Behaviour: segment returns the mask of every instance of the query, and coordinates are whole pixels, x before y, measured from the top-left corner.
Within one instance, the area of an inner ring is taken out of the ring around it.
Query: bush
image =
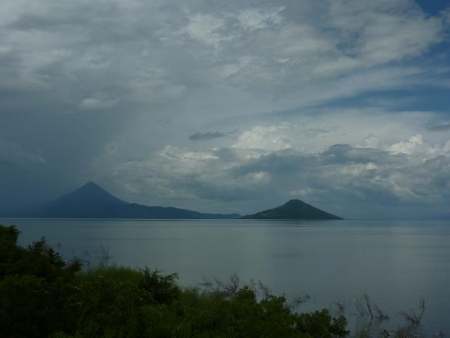
[[[288,305],[286,299],[266,292],[260,297],[253,286],[240,286],[235,279],[230,285],[222,285],[214,289],[183,289],[178,286],[176,274],[165,275],[156,270],[137,270],[121,267],[101,267],[83,272],[79,261],[67,262],[42,240],[24,248],[17,246],[18,231],[15,227],[0,227],[0,337],[19,338],[49,337],[56,338],[142,338],[146,337],[203,338],[209,337],[246,338],[258,337],[273,338],[313,338],[343,337],[347,335],[345,317],[334,317],[326,310],[300,314],[292,310]]]
[[[0,226],[0,243],[10,243],[0,249],[0,337],[44,337],[56,330],[70,330],[73,326],[72,322],[77,309],[76,298],[77,291],[75,276],[80,267],[78,263],[65,263],[58,254],[46,245],[44,241],[37,242],[25,249],[16,245],[17,238],[14,234],[19,232],[11,229],[5,230]]]

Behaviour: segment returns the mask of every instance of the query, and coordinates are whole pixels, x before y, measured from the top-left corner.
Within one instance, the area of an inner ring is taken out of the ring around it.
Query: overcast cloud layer
[[[0,17],[0,211],[45,201],[88,181],[95,180],[122,198],[147,204],[170,205],[206,211],[247,212],[279,204],[291,198],[299,198],[345,217],[401,216],[416,217],[450,215],[450,51],[449,47],[450,7],[434,8],[409,0],[296,0],[288,1],[58,0],[2,0]]]

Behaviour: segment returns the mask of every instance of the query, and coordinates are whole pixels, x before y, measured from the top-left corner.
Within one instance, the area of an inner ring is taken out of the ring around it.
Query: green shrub
[[[235,280],[229,285],[223,285],[214,289],[193,289],[179,288],[176,274],[165,275],[156,270],[137,270],[114,266],[102,266],[98,268],[82,271],[78,261],[67,262],[43,240],[24,248],[17,246],[18,231],[13,227],[0,227],[0,337],[17,338],[51,337],[56,338],[189,338],[258,338],[313,338],[343,337],[347,335],[345,317],[335,318],[326,310],[303,314],[296,313],[289,307],[285,298],[265,293],[261,298],[252,286],[239,286]]]
[[[139,282],[139,287],[144,290],[148,292],[151,296],[153,301],[159,304],[169,303],[179,297],[180,291],[179,287],[175,283],[177,279],[177,274],[163,275],[157,270],[150,270],[147,268],[143,270],[141,279]]]

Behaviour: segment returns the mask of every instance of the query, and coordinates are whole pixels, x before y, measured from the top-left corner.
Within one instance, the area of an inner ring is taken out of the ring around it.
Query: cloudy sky
[[[450,214],[450,1],[376,0],[289,0],[283,1],[203,0],[1,0],[0,21],[0,211],[47,201],[92,179],[124,199],[151,205],[170,205],[203,211],[248,212],[282,203],[291,198],[299,198],[345,217],[423,217]]]

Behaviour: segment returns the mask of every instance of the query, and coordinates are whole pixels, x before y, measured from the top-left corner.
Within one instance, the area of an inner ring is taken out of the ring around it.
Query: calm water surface
[[[243,280],[260,280],[274,291],[292,297],[308,294],[311,298],[306,307],[330,306],[338,301],[351,308],[355,301],[365,293],[394,319],[399,318],[399,312],[415,308],[420,299],[425,299],[427,308],[425,320],[427,331],[433,332],[440,329],[450,334],[450,222],[424,221],[366,221],[356,220],[313,222],[235,220],[157,220],[3,219],[0,223],[17,225],[22,232],[21,243],[27,244],[44,236],[67,257],[76,256],[95,261],[107,251],[113,263],[130,266],[157,268],[165,272],[178,272],[183,285],[197,285],[206,279],[216,278],[225,280],[235,273]]]

